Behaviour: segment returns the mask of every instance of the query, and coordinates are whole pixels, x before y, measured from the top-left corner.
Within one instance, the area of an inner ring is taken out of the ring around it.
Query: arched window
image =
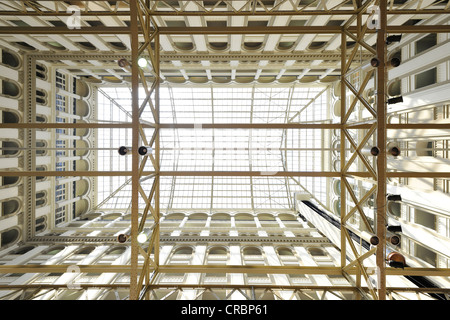
[[[175,248],[170,258],[170,263],[173,264],[189,264],[191,260],[193,253],[194,252],[192,247],[186,246]]]
[[[294,256],[294,254],[290,248],[282,247],[277,249],[277,252],[279,256]]]
[[[91,253],[91,252],[95,250],[95,247],[93,246],[87,246],[89,247],[85,247],[78,249],[78,251],[74,254],[79,255],[87,255]]]
[[[5,140],[1,142],[2,147],[2,151],[1,151],[3,156],[8,156],[13,157],[18,155],[20,151],[19,149],[20,147],[18,142],[10,140]]]
[[[15,69],[16,67],[17,69],[20,65],[20,61],[18,56],[17,55],[2,49],[1,58],[1,62],[6,65]]]
[[[44,181],[48,178],[45,176],[36,176],[36,182],[39,182]],[[36,169],[36,171],[47,171],[46,166],[37,166]]]
[[[235,223],[236,227],[243,227],[241,228],[248,227],[256,227],[256,224],[253,215],[246,213],[239,213],[235,215]]]
[[[283,265],[299,265],[299,262],[296,256],[291,248],[285,247],[280,247],[276,249],[276,253],[277,252],[279,258]]]
[[[36,143],[36,155],[38,155],[43,156],[47,154],[47,149],[46,151],[47,143],[45,140],[37,140]]]
[[[187,247],[188,246],[184,247],[181,247],[176,249],[173,254],[176,255],[191,255],[193,253],[193,249],[191,247]]]
[[[242,250],[243,262],[244,265],[265,265],[265,260],[261,250],[256,247],[247,247]],[[268,283],[272,282],[268,274],[257,273],[253,274],[249,272],[246,276],[246,280],[248,284]]]
[[[308,248],[308,253],[309,251],[310,255],[315,256],[327,256],[327,255],[324,251],[323,249],[319,248]]]
[[[228,259],[228,252],[226,248],[224,247],[218,246],[214,246],[209,249],[207,253],[206,260],[207,264],[226,264],[226,263]]]
[[[54,246],[49,248],[42,253],[42,254],[47,255],[55,255],[65,249],[65,248],[66,247],[62,246],[57,245],[59,246]]]
[[[182,213],[173,213],[166,215],[165,220],[165,221],[170,220],[179,220],[181,222],[185,217],[186,216]]]
[[[20,117],[16,112],[10,111],[2,110],[2,123],[19,123]]]
[[[22,255],[30,251],[36,247],[34,246],[24,246],[19,248],[18,248],[10,252],[9,254],[16,255]]]
[[[246,265],[252,264],[255,265],[263,265],[264,263],[264,257],[260,249],[256,247],[247,247],[242,250],[244,263]]]
[[[229,214],[223,213],[215,213],[217,214],[213,214],[211,218],[211,227],[231,227],[231,217]]]
[[[208,217],[208,215],[204,213],[195,213],[190,215],[189,214],[188,220],[206,220]]]
[[[46,221],[46,216],[42,216],[42,217],[37,218],[35,222],[35,227],[36,233],[39,233],[46,230],[47,226]]]
[[[401,203],[397,202],[389,201],[388,204],[387,208],[389,213],[397,217],[401,217]]]
[[[36,207],[41,207],[46,205],[47,201],[47,195],[46,191],[40,191],[36,193]]]
[[[18,199],[6,199],[1,202],[1,214],[0,216],[3,217],[8,215],[17,213],[18,212],[20,207],[20,203]]]
[[[36,77],[40,79],[45,80],[47,79],[47,69],[45,65],[38,63],[36,63]]]
[[[118,256],[122,254],[126,251],[126,247],[120,246],[116,247],[114,247],[109,251],[105,254],[110,255],[116,255]]]
[[[102,217],[102,220],[107,221],[112,221],[117,219],[121,217],[123,215],[120,213],[110,213],[112,214],[108,214]]]
[[[12,245],[18,241],[20,234],[19,230],[17,228],[13,228],[13,229],[6,230],[1,233],[1,248],[5,248],[6,247]]]
[[[19,85],[14,81],[8,79],[4,79],[4,77],[1,82],[2,86],[2,94],[6,96],[14,98],[19,96],[21,92]]]
[[[7,186],[9,187],[18,184],[20,177],[16,176],[3,176],[2,179],[2,186]]]
[[[44,105],[48,104],[47,103],[47,94],[45,90],[41,89],[36,89],[36,103]]]
[[[204,213],[195,213],[188,216],[188,219],[185,225],[185,227],[203,227],[205,226],[208,215]]]

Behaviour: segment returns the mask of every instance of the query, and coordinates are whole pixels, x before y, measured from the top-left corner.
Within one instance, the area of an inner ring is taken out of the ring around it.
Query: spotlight
[[[152,148],[150,147],[145,146],[141,146],[140,148],[139,146],[138,153],[141,155],[145,155],[152,152]]]
[[[388,226],[387,229],[388,231],[393,232],[402,232],[402,230],[401,225],[390,225],[392,226]]]
[[[387,257],[387,259],[386,259],[389,265],[390,266],[396,268],[402,268],[402,269],[406,266],[406,262],[404,256],[397,252],[391,252]]]
[[[389,62],[389,66],[394,67],[394,68],[399,66],[401,62],[399,58],[392,58]]]
[[[118,60],[118,65],[123,68],[126,67],[130,66],[129,65],[129,62],[124,58],[122,58]]]
[[[139,234],[137,237],[137,241],[142,244],[143,242],[144,244],[147,239],[147,236],[143,233]]]
[[[131,72],[131,66],[129,62],[124,58],[118,60],[118,65],[124,70],[128,72]]]
[[[386,239],[391,243],[391,244],[396,246],[396,245],[400,244],[400,238],[398,236],[394,235]]]
[[[131,150],[131,148],[130,147],[122,146],[118,149],[118,151],[120,155],[124,155],[128,154]]]
[[[125,243],[127,241],[128,237],[127,235],[123,234],[119,234],[117,237],[117,241],[120,243]]]
[[[117,240],[119,243],[124,243],[129,239],[131,232],[130,228],[126,228],[128,229],[123,233],[119,234],[118,233]]]
[[[403,101],[403,100],[402,96],[398,96],[398,97],[391,98],[387,100],[388,105],[389,104],[393,104],[402,103]]]
[[[379,58],[372,58],[370,62],[371,66],[374,67],[378,67],[380,63],[381,62],[377,59]]]
[[[399,156],[401,152],[399,148],[395,146],[388,148],[387,152],[391,155],[395,157]]]
[[[375,146],[370,149],[370,154],[374,156],[377,156],[378,155],[380,151],[378,147]]]
[[[139,67],[143,68],[146,67],[148,62],[146,61],[148,60],[142,57],[140,59],[139,57],[137,64],[138,62]]]
[[[402,35],[391,35],[386,38],[386,44],[391,44],[393,42],[400,42],[402,37]]]
[[[374,246],[378,245],[380,241],[379,240],[378,236],[375,235],[371,233],[366,231],[362,231],[361,234],[361,238],[367,241],[372,245]]]
[[[146,242],[148,238],[149,238],[153,228],[148,228],[144,229],[137,237],[137,241],[142,244]]]
[[[387,200],[390,201],[402,201],[401,195],[389,194],[387,196]]]
[[[374,146],[375,147],[367,147],[362,149],[362,153],[365,155],[370,156],[378,156],[380,151],[378,147]]]

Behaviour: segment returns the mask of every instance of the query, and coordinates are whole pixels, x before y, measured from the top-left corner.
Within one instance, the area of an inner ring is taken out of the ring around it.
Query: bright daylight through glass
[[[160,91],[161,123],[195,123],[195,129],[165,129],[161,131],[161,171],[259,171],[262,175],[254,177],[161,177],[161,207],[166,209],[183,208],[243,208],[247,209],[280,208],[285,209],[292,208],[292,194],[305,188],[319,199],[325,200],[325,177],[270,177],[271,173],[281,171],[321,171],[331,151],[325,140],[327,130],[303,129],[203,129],[201,124],[220,123],[268,123],[305,122],[320,123],[329,122],[330,117],[327,113],[327,92],[323,86],[309,86],[263,87],[251,86],[238,88],[226,87],[179,87],[163,86]],[[99,129],[98,145],[99,151],[98,170],[112,171],[131,170],[131,157],[121,157],[117,151],[118,146],[131,146],[131,129]],[[98,120],[108,122],[131,122],[131,90],[126,87],[101,87],[98,97]],[[129,177],[99,177],[98,202],[106,200],[103,208],[118,208],[127,209],[131,201],[131,188]],[[152,116],[148,107],[142,114],[143,121],[151,122]],[[148,179],[140,183],[145,191],[150,190],[152,179]],[[141,99],[146,95],[141,91]],[[114,192],[114,197],[106,198]]]

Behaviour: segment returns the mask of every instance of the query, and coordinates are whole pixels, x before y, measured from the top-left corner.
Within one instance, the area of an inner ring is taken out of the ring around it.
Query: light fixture
[[[375,235],[371,233],[366,231],[362,231],[361,233],[361,237],[365,240],[369,242],[371,245],[375,246],[379,244],[379,240],[378,236]]]
[[[399,66],[401,62],[399,58],[395,57],[387,61],[387,66],[390,68],[394,68]],[[380,60],[377,58],[375,57],[370,60],[371,67],[378,67],[380,64]]]
[[[118,153],[121,155],[124,155],[129,154],[130,150],[131,152],[131,147],[122,146],[118,149]]]
[[[153,228],[145,228],[137,237],[137,241],[142,244],[146,242],[150,236],[151,233]]]
[[[392,156],[396,157],[400,155],[401,151],[400,150],[397,146],[393,146],[388,148],[387,153],[391,155]]]
[[[365,155],[370,156],[378,156],[380,151],[378,147],[376,146],[372,147],[367,147],[362,149],[362,153]]]
[[[400,42],[402,37],[402,35],[391,35],[386,38],[386,44],[391,44],[393,42]]]
[[[146,58],[140,57],[137,62],[139,67],[144,68],[146,67],[148,63]]]
[[[389,265],[390,266],[396,268],[402,268],[402,269],[406,266],[406,262],[404,256],[401,254],[397,252],[391,252],[387,257],[387,259],[386,259]]]
[[[395,58],[390,59],[388,62],[390,67],[394,67],[394,68],[399,66],[401,62],[399,58],[393,57]]]
[[[403,102],[403,97],[401,96],[397,96],[399,97],[389,98],[387,101],[388,104],[392,104],[401,103]]]
[[[387,200],[390,201],[402,201],[401,195],[392,194],[388,194],[387,196]]]
[[[380,63],[381,62],[377,59],[379,58],[374,57],[376,58],[372,58],[370,62],[370,63],[372,67],[378,67]]]
[[[387,227],[387,230],[391,232],[402,232],[402,228],[401,225],[391,225]]]
[[[397,245],[400,243],[400,238],[396,235],[394,235],[387,238],[387,239],[391,244],[396,246]]]
[[[152,152],[152,148],[147,146],[141,146],[140,148],[139,146],[138,153],[141,155],[145,155]]]
[[[123,58],[122,58],[118,60],[118,65],[124,70],[128,72],[131,72],[131,66],[127,59]]]
[[[126,232],[122,233],[117,236],[117,241],[120,243],[125,243],[128,239],[130,237],[131,231],[129,227],[128,230]]]

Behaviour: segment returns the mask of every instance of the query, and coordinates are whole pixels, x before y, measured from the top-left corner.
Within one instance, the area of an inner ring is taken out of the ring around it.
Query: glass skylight
[[[327,130],[311,129],[220,129],[201,128],[201,124],[239,123],[246,124],[256,123],[323,122],[327,120],[328,91],[319,86],[301,87],[297,85],[274,87],[186,87],[160,86],[160,123],[196,124],[194,129],[170,128],[160,128],[160,147],[161,171],[249,171],[262,173],[254,177],[242,176],[211,177],[197,176],[164,176],[160,178],[160,201],[162,209],[272,209],[291,209],[293,193],[305,187],[319,197],[326,197],[325,178],[287,177],[274,177],[270,173],[282,171],[323,171],[323,157],[327,158],[328,146],[324,146],[324,135]],[[121,146],[131,146],[131,129],[99,129],[97,142],[98,154],[98,171],[131,171],[131,157],[120,156],[116,150]],[[131,122],[131,90],[127,87],[101,87],[98,96],[98,121],[108,123]],[[98,177],[98,202],[105,208],[127,210],[131,201],[131,184],[127,182],[131,177]],[[146,107],[140,119],[153,123],[151,111]],[[153,180],[148,179],[140,183],[146,193],[150,190]],[[144,129],[149,140],[153,129]],[[153,170],[149,160],[146,170]],[[146,95],[141,90],[140,100]]]

